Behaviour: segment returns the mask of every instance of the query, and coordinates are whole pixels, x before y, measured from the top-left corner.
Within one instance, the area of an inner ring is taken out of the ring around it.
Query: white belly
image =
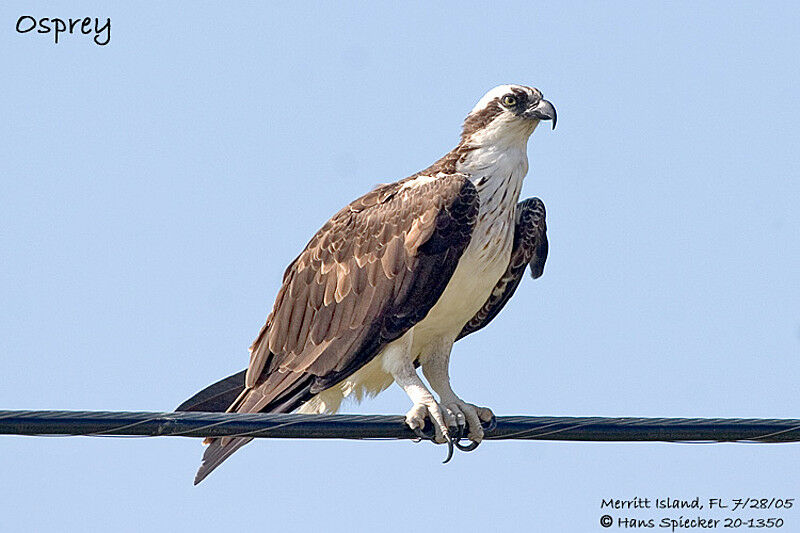
[[[414,327],[414,338],[413,349],[415,358],[421,355],[427,345],[442,338],[453,342],[464,326],[485,303],[508,265],[513,241],[513,217],[505,215],[501,218],[489,219],[475,227],[473,239],[463,254],[455,271],[443,294],[425,318]]]
[[[453,342],[464,326],[486,302],[498,281],[508,267],[514,237],[516,206],[523,179],[527,171],[527,160],[522,151],[521,156],[499,160],[486,176],[473,178],[480,197],[480,209],[470,244],[464,252],[452,277],[440,299],[423,320],[414,327],[414,340],[412,348],[414,358],[425,356],[426,345],[441,345],[443,341]]]

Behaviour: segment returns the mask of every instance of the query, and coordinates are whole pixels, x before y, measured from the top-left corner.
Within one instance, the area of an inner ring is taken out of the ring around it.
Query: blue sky
[[[377,183],[399,179],[429,165],[457,142],[461,120],[485,91],[503,82],[538,86],[559,111],[558,130],[537,130],[529,144],[530,170],[522,196],[540,196],[547,205],[551,251],[543,278],[525,281],[496,322],[455,346],[451,374],[458,394],[500,414],[633,416],[798,417],[800,370],[800,134],[798,7],[790,3],[585,3],[314,4],[144,4],[3,2],[0,11],[2,83],[0,152],[0,409],[170,410],[199,388],[247,365],[247,349],[267,315],[286,265],[330,214]],[[262,441],[246,446],[197,488],[191,484],[202,450],[197,439],[49,438],[4,437],[0,439],[0,508],[8,530],[206,530],[216,527],[298,531],[399,531],[442,526],[486,530],[598,531],[601,498],[799,497],[800,445],[491,442],[442,466],[443,448],[406,442]],[[88,36],[15,33],[14,23],[20,17],[112,17],[110,44],[97,47]],[[401,414],[410,404],[396,386],[375,400],[346,408],[350,412]],[[786,521],[785,531],[800,531],[800,510],[776,513]],[[630,512],[630,516],[659,519],[662,514]]]

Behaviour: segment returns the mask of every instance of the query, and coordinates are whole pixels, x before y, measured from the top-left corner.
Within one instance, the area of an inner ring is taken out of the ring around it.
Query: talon
[[[470,452],[475,450],[480,444],[480,442],[470,441],[470,445],[462,445],[458,442],[455,442],[455,446],[460,450],[466,452]]]
[[[445,464],[449,462],[452,458],[454,454],[454,442],[451,436],[448,434],[446,436],[448,447],[448,453],[446,458],[443,462],[443,464]]]

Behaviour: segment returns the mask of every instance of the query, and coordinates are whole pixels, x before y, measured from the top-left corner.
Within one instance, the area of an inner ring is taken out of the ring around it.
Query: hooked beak
[[[541,120],[552,120],[552,129],[555,129],[557,120],[557,114],[555,108],[549,101],[542,99],[538,103],[534,108],[528,111],[528,114],[532,117]]]

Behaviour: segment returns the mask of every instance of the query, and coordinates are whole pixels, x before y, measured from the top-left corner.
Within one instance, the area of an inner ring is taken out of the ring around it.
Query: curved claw
[[[475,450],[480,444],[480,442],[470,441],[470,444],[466,445],[462,445],[457,441],[456,440],[455,445],[459,450],[466,452],[470,452]]]
[[[461,428],[457,437],[454,443],[457,448],[462,451],[470,452],[476,449],[480,443],[478,442],[470,441],[470,444],[466,445],[460,444],[460,441],[466,436],[465,433],[467,433],[467,427]]]
[[[446,458],[443,462],[443,464],[445,464],[449,462],[452,458],[454,454],[454,442],[453,438],[448,435],[447,440],[448,449],[448,453]]]
[[[447,428],[448,429],[453,440],[457,442],[463,438],[466,430],[465,426],[452,426]]]
[[[480,442],[471,441],[469,445],[461,445],[460,442],[463,432],[455,442],[455,446],[460,450],[466,452],[470,452],[475,450],[480,444]],[[496,418],[493,414],[491,418],[488,422],[481,422],[481,425],[485,433],[492,431],[497,428],[497,423]]]

